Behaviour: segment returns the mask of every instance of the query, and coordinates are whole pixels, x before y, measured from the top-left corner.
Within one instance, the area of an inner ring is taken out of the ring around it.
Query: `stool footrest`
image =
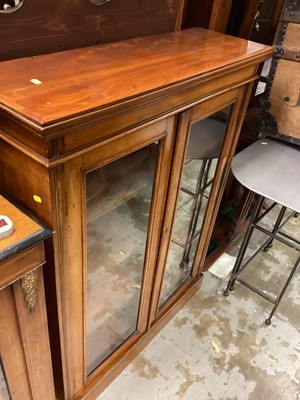
[[[237,281],[251,290],[265,299],[273,304],[277,304],[277,298],[274,298],[269,295],[269,294],[262,291],[245,281],[239,277],[236,277],[236,281]]]
[[[290,272],[279,294],[275,298],[268,293],[257,288],[240,277],[240,273],[249,265],[254,258],[262,249],[271,247],[274,239],[300,252],[299,240],[281,231],[281,229],[296,212],[293,212],[283,221],[286,210],[286,206],[282,206],[278,216],[274,224],[272,231],[266,229],[258,224],[265,215],[274,208],[274,203],[265,211],[261,213],[264,201],[264,197],[260,197],[259,201],[248,228],[246,232],[233,269],[226,289],[223,295],[228,296],[230,291],[234,290],[234,283],[237,281],[246,287],[274,305],[269,317],[266,321],[267,325],[271,323],[271,319],[275,312],[291,280],[300,264],[300,256],[297,260],[294,266]],[[267,235],[268,238],[263,243],[252,255],[248,260],[243,263],[247,248],[251,239],[253,233],[255,229]]]

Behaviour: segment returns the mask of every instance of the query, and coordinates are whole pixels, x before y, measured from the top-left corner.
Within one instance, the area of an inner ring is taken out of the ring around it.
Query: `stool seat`
[[[224,126],[226,126],[226,121],[216,117],[217,118],[212,117],[208,119],[202,120],[197,123],[192,124],[191,129],[190,139],[186,157],[188,159],[213,159],[219,157],[220,154],[225,132]]]
[[[284,142],[268,138],[256,142],[235,156],[232,161],[231,168],[234,176],[242,185],[254,192],[300,213],[300,147]]]

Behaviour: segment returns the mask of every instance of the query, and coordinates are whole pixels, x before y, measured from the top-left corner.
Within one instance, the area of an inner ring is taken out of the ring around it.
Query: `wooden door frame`
[[[58,279],[59,297],[59,309],[61,328],[61,336],[65,382],[66,398],[72,398],[83,390],[88,392],[105,375],[109,374],[139,339],[146,330],[147,325],[151,291],[159,243],[162,220],[166,195],[173,150],[176,125],[176,117],[169,117],[144,128],[138,129],[104,143],[96,149],[70,160],[56,167],[56,200],[59,207],[56,211],[56,234],[54,238],[56,261],[59,273]],[[86,248],[85,231],[86,212],[85,207],[85,176],[87,172],[112,162],[159,140],[161,140],[155,174],[148,232],[145,267],[141,292],[137,334],[132,335],[107,359],[93,372],[87,378],[86,373],[85,328],[85,271],[86,267],[85,252]],[[57,237],[65,239],[58,242]]]
[[[191,287],[202,275],[202,270],[212,231],[213,225],[215,219],[214,210],[220,203],[225,182],[229,171],[230,161],[233,155],[237,140],[238,133],[240,128],[239,119],[243,102],[245,100],[247,85],[245,85],[207,100],[182,113],[179,120],[179,130],[177,136],[169,186],[169,192],[167,197],[166,212],[163,223],[162,235],[153,290],[149,322],[148,323],[149,327],[158,322]],[[196,252],[190,277],[179,287],[167,301],[159,309],[159,302],[161,289],[174,222],[175,213],[183,170],[183,165],[188,145],[191,124],[197,122],[222,109],[232,104],[232,109],[227,124],[226,132],[221,152],[217,166],[216,172],[203,222],[201,234],[198,243],[198,247]]]

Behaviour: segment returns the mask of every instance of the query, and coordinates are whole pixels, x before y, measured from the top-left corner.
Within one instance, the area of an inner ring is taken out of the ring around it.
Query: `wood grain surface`
[[[23,5],[18,11],[11,14],[0,14],[0,60],[4,60],[35,55],[93,45],[142,36],[168,32],[174,30],[178,11],[183,9],[179,6],[180,0],[113,0],[101,6],[95,6],[88,0],[25,0]]]
[[[29,58],[4,62],[0,64],[0,108],[14,114],[18,118],[29,120],[40,126],[46,126],[70,117],[93,111],[160,89],[200,76],[205,76],[221,70],[254,63],[255,59],[266,58],[266,53],[273,54],[270,47],[198,28],[157,36],[136,39],[104,45]]]
[[[6,216],[10,218],[14,225],[14,233],[10,236],[6,238],[0,240],[0,251],[2,251],[10,246],[12,246],[28,237],[29,236],[43,229],[34,221],[9,202],[2,196],[0,194],[0,214]]]

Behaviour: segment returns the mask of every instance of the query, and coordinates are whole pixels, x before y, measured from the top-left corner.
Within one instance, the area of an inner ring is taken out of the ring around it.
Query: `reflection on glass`
[[[3,370],[2,363],[0,359],[0,400],[10,400],[11,398],[9,394],[9,392],[7,384]]]
[[[268,59],[270,60],[266,60],[263,64],[263,67],[261,73],[261,79],[264,78],[266,79],[268,76],[270,72],[271,63],[272,59]],[[258,96],[264,93],[266,89],[266,83],[261,80],[260,79],[257,83],[255,94],[255,96]]]
[[[145,148],[91,172],[86,175],[87,211],[87,311],[86,327],[87,341],[87,375],[91,372],[136,330],[142,280],[147,234],[158,144],[153,144]]]
[[[226,129],[229,112],[229,109],[225,109],[213,115],[192,125],[181,185],[176,211],[170,246],[167,258],[166,268],[164,274],[160,300],[159,305],[161,306],[186,280],[190,275],[197,246],[200,235],[204,217],[213,180]]]

